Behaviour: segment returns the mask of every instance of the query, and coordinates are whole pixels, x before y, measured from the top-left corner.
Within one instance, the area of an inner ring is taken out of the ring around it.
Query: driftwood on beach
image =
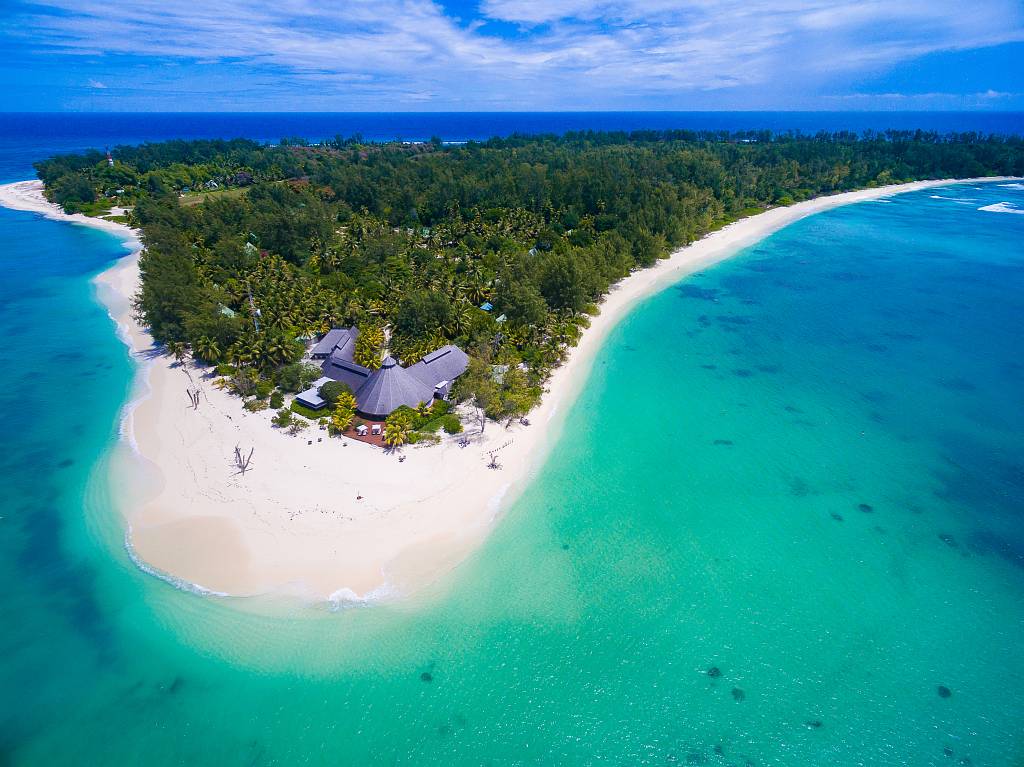
[[[511,439],[493,450],[488,451],[489,461],[486,468],[494,469],[496,470],[501,468],[501,464],[497,460],[497,453],[502,450],[512,445]]]
[[[235,446],[234,457],[235,463],[239,471],[243,476],[248,469],[254,452],[254,447],[250,449],[248,455],[244,457],[241,448],[237,445]]]

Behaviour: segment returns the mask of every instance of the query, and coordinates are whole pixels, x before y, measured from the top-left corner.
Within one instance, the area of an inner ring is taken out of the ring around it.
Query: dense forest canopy
[[[371,364],[385,348],[408,365],[443,343],[459,343],[476,361],[510,368],[509,382],[480,397],[506,403],[493,412],[527,408],[512,388],[534,391],[584,327],[595,304],[615,281],[738,217],[823,194],[910,180],[1024,174],[1024,142],[1018,137],[915,133],[787,135],[640,131],[632,133],[571,133],[561,136],[520,136],[448,146],[437,140],[412,144],[367,144],[358,137],[336,139],[312,146],[297,138],[266,146],[249,140],[169,142],[52,158],[36,165],[50,197],[68,210],[101,213],[113,205],[131,208],[130,222],[142,228],[145,247],[138,310],[158,341],[189,345],[200,360],[250,366],[271,379],[303,353],[299,340],[344,323],[361,328],[360,359]],[[483,386],[479,375],[467,377],[468,386]]]

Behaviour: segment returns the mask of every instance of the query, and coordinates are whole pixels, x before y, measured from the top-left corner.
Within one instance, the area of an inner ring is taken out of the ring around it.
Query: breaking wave
[[[996,213],[1006,213],[1024,215],[1024,209],[1016,207],[1013,203],[1005,202],[1001,202],[981,207],[977,210]]]

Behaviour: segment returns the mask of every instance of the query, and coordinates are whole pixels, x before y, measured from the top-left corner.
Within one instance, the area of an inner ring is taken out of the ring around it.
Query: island
[[[180,585],[216,594],[286,593],[338,603],[407,594],[434,584],[478,545],[557,439],[563,417],[607,332],[645,295],[728,256],[788,223],[828,207],[960,179],[1024,175],[1021,139],[918,133],[788,135],[643,131],[507,138],[449,146],[441,141],[380,144],[343,136],[316,144],[292,138],[273,145],[244,140],[166,142],[51,158],[36,165],[47,199],[71,216],[83,214],[137,231],[143,247],[100,277],[101,293],[140,363],[138,391],[125,416],[126,452],[113,471],[127,524],[126,543],[140,565]]]

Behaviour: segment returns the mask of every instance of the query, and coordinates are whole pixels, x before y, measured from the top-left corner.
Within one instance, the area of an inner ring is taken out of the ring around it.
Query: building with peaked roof
[[[333,380],[341,382],[348,386],[353,393],[357,393],[369,380],[374,371],[370,369],[353,362],[348,362],[329,357],[322,365],[322,370],[326,376]]]
[[[427,355],[421,360],[408,368],[408,372],[426,385],[432,387],[435,395],[441,398],[447,398],[452,382],[466,370],[468,366],[469,359],[465,352],[455,345],[447,345]]]
[[[467,369],[469,357],[455,345],[447,345],[429,354],[412,366],[403,367],[391,356],[387,357],[379,370],[372,370],[354,362],[354,348],[358,332],[356,328],[330,330],[313,348],[311,355],[314,359],[323,359],[321,367],[325,377],[313,385],[316,390],[327,380],[339,381],[347,385],[355,395],[358,413],[368,418],[382,419],[401,406],[416,407],[435,398],[447,398],[453,381]]]
[[[408,369],[401,367],[393,357],[389,356],[383,361],[381,368],[373,373],[356,394],[357,410],[368,417],[383,419],[396,409],[402,406],[414,408],[425,402],[430,402],[434,396],[434,389],[411,374]]]
[[[312,349],[310,354],[312,359],[326,359],[336,350],[341,357],[350,362],[353,360],[355,342],[358,335],[358,329],[354,328],[334,328],[328,331],[323,337]]]

